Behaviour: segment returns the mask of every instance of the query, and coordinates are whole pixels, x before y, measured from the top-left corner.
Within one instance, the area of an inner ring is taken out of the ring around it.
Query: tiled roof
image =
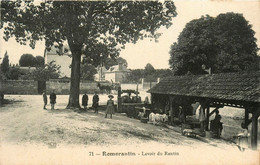
[[[129,68],[128,70],[127,68],[124,64],[121,68],[121,70],[119,66],[120,65],[113,65],[115,66],[111,66],[106,72],[107,73],[120,72],[130,72]]]
[[[198,75],[176,76],[168,77],[162,80],[156,85],[148,91],[149,93],[168,94],[187,96],[200,97],[204,97],[211,98],[228,100],[245,101],[256,102],[260,102],[260,71],[255,72],[239,73],[229,73],[206,75]]]

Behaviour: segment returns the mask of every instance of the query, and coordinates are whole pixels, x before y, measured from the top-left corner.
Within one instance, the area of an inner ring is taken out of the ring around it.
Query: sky
[[[140,40],[135,44],[130,43],[125,45],[127,46],[121,51],[120,56],[127,60],[128,64],[128,68],[133,69],[143,69],[148,62],[153,65],[155,69],[164,69],[169,68],[168,61],[170,57],[169,53],[171,45],[176,42],[180,33],[188,22],[194,19],[198,19],[203,15],[207,14],[214,17],[222,13],[233,12],[238,13],[242,13],[246,20],[252,25],[252,29],[256,32],[255,37],[258,41],[257,42],[258,47],[260,47],[260,0],[209,0],[211,1],[203,0],[178,0],[174,2],[177,9],[177,15],[172,21],[173,25],[169,29],[163,28],[159,29],[159,32],[162,34],[158,40],[158,42],[148,39]],[[35,56],[39,55],[43,56],[44,52],[44,42],[38,42],[35,49],[32,49],[28,46],[23,46],[18,44],[13,38],[6,42],[2,38],[4,32],[0,30],[0,57],[3,58],[5,52],[8,51],[9,59],[11,64],[17,64],[19,61],[21,55],[25,53],[29,53]]]

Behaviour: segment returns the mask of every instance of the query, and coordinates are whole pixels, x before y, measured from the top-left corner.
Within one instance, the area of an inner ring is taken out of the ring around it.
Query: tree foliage
[[[31,54],[24,54],[20,57],[19,61],[19,65],[23,67],[35,67],[36,65],[36,61],[35,57]]]
[[[245,19],[242,14],[227,13],[218,15],[216,18],[208,16],[204,16],[199,19],[196,19],[189,22],[178,37],[178,42],[173,44],[170,51],[170,58],[169,62],[171,67],[176,75],[181,75],[189,73],[196,74],[202,74],[206,72],[201,67],[204,65],[208,68],[211,68],[213,73],[228,72],[234,72],[246,70],[257,70],[259,65],[257,62],[257,49],[256,40],[254,36],[255,33],[252,29],[251,25]]]
[[[31,54],[24,54],[20,57],[19,61],[19,65],[23,67],[30,67],[43,66],[45,61],[44,59],[45,58],[41,56],[37,56],[35,57]]]
[[[141,83],[141,79],[143,79],[147,82],[153,82],[157,81],[157,78],[165,78],[165,77],[173,75],[173,72],[169,69],[155,69],[149,62],[145,67],[144,69],[135,69],[131,71],[131,73],[126,76],[126,78],[125,82],[140,83]]]
[[[35,59],[35,66],[43,66],[45,62],[45,61],[44,57],[40,56],[36,56]]]
[[[6,77],[7,79],[12,80],[18,80],[22,78],[20,77],[22,77],[26,74],[22,72],[18,67],[13,66],[11,67],[10,68]]]
[[[33,79],[39,81],[46,81],[50,79],[55,79],[59,78],[60,74],[60,66],[55,64],[55,61],[52,61],[46,64],[41,66],[37,66],[35,71],[32,72],[30,76]]]
[[[145,66],[144,70],[144,74],[149,75],[150,75],[154,74],[155,70],[153,66],[149,63]]]
[[[135,69],[130,71],[132,72],[128,74],[127,73],[125,80],[126,83],[141,83],[141,79],[144,78],[144,69]]]
[[[128,65],[127,61],[123,58],[122,57],[118,57],[116,58],[109,58],[105,59],[104,64],[102,65],[104,65],[106,69],[108,69],[112,66],[117,65],[120,63],[121,63],[127,67]]]
[[[96,68],[92,65],[87,63],[83,63],[85,64],[82,64],[80,70],[81,80],[85,80],[94,81],[94,76],[97,72]]]
[[[4,26],[4,37],[7,41],[10,37],[14,36],[19,43],[24,44],[29,41],[31,47],[35,47],[36,40],[45,40],[46,47],[49,48],[55,44],[61,47],[64,41],[68,42],[72,55],[71,82],[70,94],[68,107],[79,107],[79,93],[80,71],[80,63],[81,55],[85,53],[91,64],[95,65],[100,64],[101,58],[112,57],[118,56],[120,50],[128,42],[135,42],[139,39],[147,37],[158,39],[159,35],[156,31],[162,26],[170,27],[172,18],[176,16],[176,10],[173,2],[169,1],[162,2],[152,1],[65,1],[47,1],[43,2],[38,5],[30,1],[3,1],[0,6],[6,10],[1,10],[1,25],[8,23]]]
[[[9,70],[9,64],[10,66],[9,61],[9,57],[7,53],[7,51],[6,51],[3,58],[1,65],[1,74],[6,75]]]

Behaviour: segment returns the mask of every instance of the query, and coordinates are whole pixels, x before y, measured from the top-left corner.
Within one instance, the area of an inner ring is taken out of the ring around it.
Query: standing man
[[[47,97],[46,92],[47,91],[43,90],[43,97],[44,105],[43,109],[46,109],[47,101]]]
[[[182,106],[179,106],[179,120],[180,122],[185,124],[186,122],[186,118],[185,109],[182,108]]]
[[[54,110],[54,106],[56,102],[56,94],[54,93],[54,89],[53,91],[50,95],[50,98],[51,110]]]
[[[99,102],[99,97],[95,91],[95,95],[94,95],[92,100],[93,102],[92,106],[94,109],[96,114],[97,112],[98,114],[98,109],[97,109]]]
[[[149,99],[147,95],[145,98],[144,104],[145,102],[145,105],[148,105],[149,103]]]
[[[88,100],[88,95],[85,93],[82,98],[82,106],[84,106],[84,110],[87,110]]]

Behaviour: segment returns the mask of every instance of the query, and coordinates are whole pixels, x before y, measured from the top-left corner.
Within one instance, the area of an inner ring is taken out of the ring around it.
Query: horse
[[[110,94],[112,89],[112,86],[106,85],[102,85],[99,83],[98,82],[97,86],[100,90],[102,93],[103,95],[104,91],[108,94]]]

